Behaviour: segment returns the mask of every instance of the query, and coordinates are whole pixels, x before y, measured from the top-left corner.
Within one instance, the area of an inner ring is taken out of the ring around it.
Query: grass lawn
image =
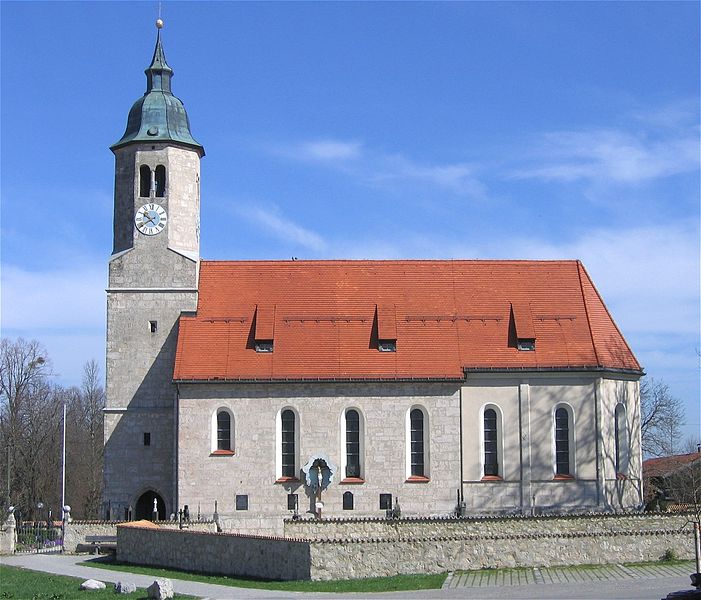
[[[201,574],[175,570],[116,563],[113,559],[99,558],[79,563],[87,566],[147,575],[237,587],[306,592],[375,592],[404,591],[426,589],[440,589],[448,574],[426,575],[401,575],[392,577],[326,581],[274,581]]]
[[[146,599],[147,594],[145,589],[138,589],[135,593],[124,595],[116,595],[113,588],[113,584],[108,583],[105,590],[87,592],[79,590],[80,585],[85,579],[50,574],[13,567],[0,565],[0,599],[33,600],[66,600],[91,598],[116,600],[114,598]],[[174,597],[183,600],[191,598],[190,596],[177,595]]]

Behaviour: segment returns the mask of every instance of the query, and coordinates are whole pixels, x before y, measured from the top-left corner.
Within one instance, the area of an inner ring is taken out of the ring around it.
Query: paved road
[[[592,600],[658,600],[665,597],[669,592],[689,588],[688,574],[666,574],[662,572],[638,573],[625,579],[595,580],[594,571],[588,569],[590,579],[575,575],[578,569],[560,569],[569,572],[557,583],[548,583],[543,571],[557,571],[554,569],[540,569],[542,580],[527,582],[496,585],[485,580],[481,586],[473,582],[472,587],[450,587],[460,578],[457,574],[446,583],[445,589],[374,594],[341,594],[273,591],[245,588],[237,588],[179,580],[172,580],[176,592],[210,600],[249,599],[298,599],[313,596],[314,600],[349,598],[353,600],[386,598],[419,600],[432,599],[476,599],[525,600],[529,599]],[[139,575],[77,565],[87,557],[78,555],[35,555],[2,556],[2,564],[86,579],[91,578],[107,582],[128,581],[145,588],[153,582],[154,576]]]

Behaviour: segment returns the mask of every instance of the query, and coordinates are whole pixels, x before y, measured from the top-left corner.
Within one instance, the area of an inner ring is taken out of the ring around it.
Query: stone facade
[[[385,511],[380,509],[380,494],[391,494],[405,515],[446,515],[455,513],[460,482],[459,397],[459,386],[455,384],[430,383],[334,384],[317,383],[289,384],[180,384],[178,404],[178,503],[192,507],[199,503],[210,511],[216,500],[223,529],[230,531],[281,533],[282,519],[291,514],[287,507],[287,494],[298,494],[300,514],[313,510],[313,499],[304,483],[301,468],[313,454],[325,453],[339,469],[333,482],[322,496],[324,515],[339,516],[344,514],[384,516]],[[407,482],[407,415],[417,405],[426,411],[427,481],[418,483]],[[345,482],[341,467],[343,461],[342,416],[347,408],[357,409],[363,421],[361,470],[362,482]],[[277,429],[280,411],[290,407],[298,417],[298,480],[280,481],[278,470],[280,441]],[[234,455],[212,455],[213,417],[220,408],[227,408],[232,416]],[[248,511],[235,510],[235,495],[248,495]],[[353,494],[353,511],[343,511],[343,495],[346,491]]]
[[[693,558],[693,536],[683,528],[687,520],[686,516],[637,516],[530,518],[516,518],[473,520],[403,519],[396,521],[367,520],[287,522],[285,528],[296,537],[282,538],[128,528],[118,528],[118,559],[127,562],[183,568],[190,570],[269,579],[301,579],[326,580],[386,576],[416,573],[437,573],[465,569],[549,566],[587,564],[614,564],[658,559],[671,547],[683,558]]]
[[[109,284],[107,300],[107,336],[104,491],[105,513],[109,510],[111,518],[124,518],[129,507],[135,508],[141,495],[146,492],[155,492],[164,500],[165,516],[177,511],[175,483],[175,431],[177,420],[172,372],[178,335],[178,320],[182,312],[196,310],[199,249],[199,153],[195,150],[160,143],[152,145],[135,144],[116,149],[114,237],[114,252],[109,265]],[[168,212],[167,226],[160,234],[149,236],[141,234],[134,225],[134,216],[139,207],[149,202],[158,203]],[[145,166],[153,171],[159,164],[165,168],[166,182],[163,195],[158,198],[152,186],[147,197],[140,188],[140,167]]]

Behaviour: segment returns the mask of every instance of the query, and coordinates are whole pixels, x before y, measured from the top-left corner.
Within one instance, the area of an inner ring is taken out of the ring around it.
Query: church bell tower
[[[182,102],[171,91],[172,68],[167,63],[161,39],[162,20],[158,19],[156,45],[151,63],[146,70],[147,85],[145,94],[134,103],[129,113],[125,134],[111,148],[115,156],[115,180],[113,248],[109,264],[109,286],[107,292],[107,336],[104,489],[104,511],[112,519],[153,517],[154,508],[161,519],[177,511],[175,430],[177,422],[176,390],[172,380],[180,312],[196,310],[199,260],[200,161],[205,149],[191,136],[189,120]]]

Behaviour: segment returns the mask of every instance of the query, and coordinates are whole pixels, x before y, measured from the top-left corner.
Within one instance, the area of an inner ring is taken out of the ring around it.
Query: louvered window
[[[155,197],[164,197],[165,193],[166,181],[166,170],[164,165],[158,165],[155,170]]]
[[[139,196],[141,197],[148,198],[150,195],[151,183],[151,168],[147,165],[141,165],[139,171]]]

